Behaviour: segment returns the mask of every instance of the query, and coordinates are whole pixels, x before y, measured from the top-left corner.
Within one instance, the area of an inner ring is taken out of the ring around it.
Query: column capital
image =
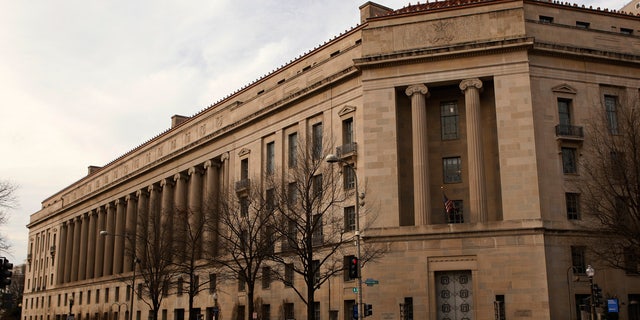
[[[136,191],[135,196],[137,198],[139,198],[143,196],[148,196],[148,190],[141,189],[141,190]]]
[[[113,203],[116,207],[119,206],[123,205],[124,204],[123,199],[119,198],[115,200],[114,199]]]
[[[481,90],[483,87],[482,81],[477,78],[474,78],[470,79],[466,79],[460,82],[459,88],[464,92],[466,90],[471,87],[475,87],[476,89]]]
[[[224,162],[228,160],[229,158],[229,154],[230,153],[227,152],[223,153],[220,157],[220,161]]]
[[[131,201],[132,200],[136,200],[137,198],[137,191],[136,194],[129,194],[124,197],[124,201],[127,202]]]
[[[173,180],[177,182],[177,181],[182,180],[187,180],[188,176],[183,173],[178,173],[174,175]]]
[[[203,172],[202,167],[196,166],[198,167],[192,167],[188,169],[188,174],[189,176],[193,176],[194,173],[201,174],[199,175],[203,174]]]
[[[428,89],[425,84],[413,84],[415,85],[411,85],[405,90],[405,94],[410,97],[414,95],[415,94],[419,93],[426,96],[429,94]]]
[[[147,188],[149,193],[156,191],[160,191],[160,187],[159,184],[153,184],[151,185]]]
[[[205,161],[203,165],[203,168],[206,170],[211,167],[215,167],[218,168],[222,165],[221,164],[219,160],[214,160],[210,159],[210,160]]]
[[[175,185],[174,184],[174,179],[170,178],[165,178],[160,181],[160,187],[164,188],[166,185],[171,186]]]

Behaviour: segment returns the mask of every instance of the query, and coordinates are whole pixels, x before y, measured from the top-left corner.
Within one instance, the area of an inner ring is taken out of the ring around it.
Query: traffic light
[[[594,299],[594,303],[596,306],[600,306],[601,305],[603,296],[602,295],[602,289],[596,284],[593,285]]]
[[[11,280],[12,274],[13,264],[9,262],[9,260],[3,257],[0,257],[0,288],[3,288],[11,284]]]
[[[373,312],[372,311],[372,305],[370,304],[365,304],[364,306],[365,310],[364,311],[364,315],[365,317],[370,316],[371,316]]]
[[[348,261],[348,266],[349,278],[353,279],[358,278],[359,278],[359,274],[358,270],[359,262],[357,257],[353,256],[349,256]]]

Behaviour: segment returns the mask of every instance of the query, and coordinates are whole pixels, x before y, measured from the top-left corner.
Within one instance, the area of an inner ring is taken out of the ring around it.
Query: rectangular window
[[[561,149],[562,157],[563,173],[566,174],[576,174],[577,172],[577,168],[576,149],[574,148],[566,147],[562,147]]]
[[[442,140],[453,140],[459,138],[458,131],[458,124],[459,116],[458,112],[457,101],[447,101],[445,102],[441,102],[440,106],[441,110],[441,128]]]
[[[272,187],[271,189],[266,190],[265,198],[266,204],[265,202],[267,212],[272,213],[275,209],[275,191]]]
[[[582,246],[571,246],[571,255],[573,271],[574,274],[585,274],[586,270],[585,255],[586,247]]]
[[[347,231],[355,231],[356,229],[356,221],[355,206],[344,207],[344,230]]]
[[[464,219],[463,200],[450,200],[452,201],[454,206],[453,207],[450,212],[446,213],[446,209],[443,209],[448,224],[455,224],[464,223]]]
[[[91,290],[89,290],[88,289],[87,294],[86,304],[90,304],[91,302]]]
[[[283,250],[285,251],[289,249],[292,249],[297,248],[297,228],[298,226],[295,220],[291,219],[289,220],[288,221],[286,239],[284,239],[283,246]]]
[[[183,295],[184,291],[184,281],[182,277],[179,277],[177,281],[177,295],[179,296]]]
[[[640,258],[636,255],[634,250],[630,248],[625,248],[624,251],[624,259],[625,273],[629,275],[635,275],[639,274]]]
[[[579,194],[577,193],[565,193],[566,206],[567,214],[567,219],[570,220],[579,220],[580,218],[579,207]]]
[[[81,290],[79,293],[78,305],[82,305],[83,297],[83,293]]]
[[[284,283],[285,287],[291,287],[293,286],[294,276],[294,269],[293,264],[287,263],[289,264],[285,264],[285,272]]]
[[[100,303],[100,289],[96,289],[96,293],[95,302],[96,304]],[[65,296],[65,306],[66,304],[66,294]]]
[[[628,35],[632,35],[633,33],[633,29],[627,28],[620,28],[620,32],[623,34]]]
[[[404,300],[404,304],[402,305],[401,312],[401,319],[404,320],[413,320],[413,298],[411,297],[405,297]]]
[[[238,291],[240,292],[244,292],[246,287],[246,282],[244,274],[240,273],[238,275]]]
[[[270,288],[271,280],[271,268],[267,266],[266,266],[262,268],[262,289],[266,289]]]
[[[351,144],[354,140],[353,131],[353,118],[349,118],[342,121],[342,144],[345,145]]]
[[[544,23],[553,23],[554,18],[553,17],[540,15],[539,18],[539,22]]]
[[[120,296],[120,287],[115,287],[114,300],[115,302],[119,302]]]
[[[571,119],[570,106],[571,108],[571,101],[570,99],[566,99],[558,98],[557,102],[559,118],[559,124],[562,126],[568,126],[572,124]]]
[[[240,171],[241,176],[241,180],[245,180],[248,179],[249,173],[249,165],[248,158],[246,158],[241,160],[241,173]]]
[[[270,305],[268,304],[263,304],[261,308],[261,320],[270,320]]]
[[[125,296],[126,301],[129,301],[131,298],[131,285],[127,285],[127,288]]]
[[[137,300],[141,300],[142,298],[143,284],[141,283],[139,283],[137,287]]]
[[[317,123],[312,126],[312,157],[314,160],[318,160],[322,158],[323,128],[323,126],[321,122]]]
[[[449,158],[443,158],[443,167],[444,183],[458,183],[462,182],[461,169],[461,157],[451,157]]]
[[[352,166],[348,165],[344,165],[343,168],[343,175],[344,189],[346,190],[350,190],[355,188],[356,181],[356,177],[355,170]]]
[[[105,291],[105,303],[108,303],[109,301],[109,288],[106,288]]]
[[[298,191],[296,182],[292,182],[288,184],[287,189],[288,204],[293,207],[298,201]]]
[[[576,27],[580,28],[587,29],[590,27],[590,23],[588,22],[580,21],[576,21]]]
[[[297,160],[298,138],[298,134],[296,133],[291,133],[288,137],[288,166],[289,168],[293,168],[297,166]]]
[[[314,311],[314,320],[321,320],[320,313],[321,315],[320,302],[315,302],[313,303]]]
[[[312,235],[312,241],[313,245],[319,246],[323,244],[323,223],[322,214],[316,214],[313,216]]]
[[[165,280],[162,282],[162,286],[161,291],[162,297],[167,297],[169,294],[169,285],[170,281],[169,280]]]
[[[604,98],[606,115],[608,127],[611,134],[618,134],[618,126],[617,111],[618,97],[610,95],[605,95]]]
[[[248,217],[249,207],[249,201],[247,196],[241,196],[239,200],[240,204],[240,213],[241,217]]]
[[[217,279],[217,275],[214,273],[210,273],[209,276],[209,291],[212,295],[215,291],[216,293]]]
[[[285,320],[291,320],[295,319],[294,308],[294,304],[292,303],[284,303],[284,312]]]
[[[322,197],[323,187],[323,178],[322,174],[319,174],[314,176],[312,182],[312,186],[313,196],[317,197],[319,199],[315,201],[319,201]]]
[[[495,319],[498,320],[506,320],[505,296],[503,295],[497,295],[496,294],[494,303]]]
[[[269,174],[273,174],[275,171],[275,143],[273,142],[268,142],[266,146],[266,173]]]
[[[196,289],[195,292],[196,296],[199,292],[199,285],[200,287],[199,280],[199,275],[194,275],[193,279],[193,283],[189,283],[189,289],[195,288]]]

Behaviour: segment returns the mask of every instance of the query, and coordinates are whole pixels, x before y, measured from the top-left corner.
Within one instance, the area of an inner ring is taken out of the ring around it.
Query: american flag
[[[443,201],[445,209],[448,214],[452,212],[455,208],[454,202],[447,197],[443,191]]]

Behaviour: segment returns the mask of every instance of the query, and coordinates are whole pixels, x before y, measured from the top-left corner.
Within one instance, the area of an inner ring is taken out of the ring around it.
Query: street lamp
[[[129,312],[129,319],[127,320],[132,320],[133,318],[134,297],[135,293],[135,289],[136,267],[136,260],[134,248],[132,248],[132,271],[131,288]],[[126,234],[116,234],[110,233],[106,230],[102,230],[99,232],[100,236],[108,236],[106,235],[118,236],[126,238],[130,243],[133,243],[131,238],[129,238],[129,234],[125,233]]]
[[[337,157],[335,154],[330,154],[326,156],[325,161],[328,163],[336,163],[340,162],[349,167],[354,175],[355,185],[355,234],[356,248],[357,270],[358,275],[357,280],[358,292],[357,296],[358,300],[358,319],[363,319],[364,315],[362,293],[362,284],[361,261],[361,256],[360,241],[361,239],[359,221],[359,214],[360,200],[364,198],[364,194],[360,195],[358,187],[358,179],[354,165]]]
[[[588,276],[590,285],[590,319],[593,320],[595,319],[595,303],[594,298],[595,300],[594,291],[593,278],[595,274],[595,269],[590,265],[588,265],[585,271],[587,276]]]

